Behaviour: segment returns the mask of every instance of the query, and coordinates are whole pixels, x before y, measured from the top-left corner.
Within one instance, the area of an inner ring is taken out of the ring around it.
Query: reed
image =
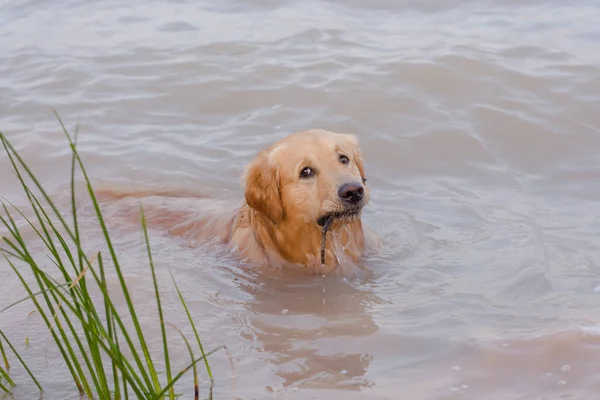
[[[142,328],[113,243],[86,170],[77,149],[77,130],[71,136],[59,115],[55,113],[68,142],[71,152],[70,181],[70,222],[65,218],[28,165],[1,131],[0,140],[31,209],[30,217],[7,201],[3,199],[0,223],[9,234],[1,239],[0,256],[10,267],[21,283],[26,295],[23,299],[0,310],[0,318],[2,312],[22,302],[31,302],[45,325],[64,361],[76,389],[81,395],[90,399],[126,399],[130,397],[148,399],[176,398],[174,385],[192,369],[194,398],[199,397],[197,364],[202,361],[212,386],[213,377],[207,357],[226,346],[221,346],[205,353],[196,328],[183,297],[171,275],[183,308],[191,325],[200,354],[196,355],[192,346],[179,329],[173,327],[183,338],[189,352],[189,364],[177,373],[172,367],[165,323],[143,208],[140,205],[140,218],[157,307],[157,319],[162,339],[162,358],[165,370],[160,372]],[[76,203],[75,181],[77,172],[81,173],[88,197],[98,221],[106,247],[104,251],[89,252],[83,247]],[[3,331],[0,331],[0,392],[8,392],[16,385],[10,376],[9,360],[13,355],[20,362],[41,392],[43,388]],[[116,294],[108,291],[106,278],[109,272],[118,277],[120,294],[125,298],[126,312],[119,312],[113,300]],[[35,232],[35,238],[40,240],[45,254],[40,256],[24,238],[23,230],[16,221],[16,216]],[[101,301],[93,301],[92,292],[99,293]],[[49,258],[52,268],[45,268]]]

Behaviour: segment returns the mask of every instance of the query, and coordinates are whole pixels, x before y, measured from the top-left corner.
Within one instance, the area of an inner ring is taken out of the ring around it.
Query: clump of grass
[[[70,188],[71,223],[66,220],[32,171],[4,134],[0,132],[0,139],[34,215],[30,218],[7,201],[2,202],[3,213],[0,217],[0,222],[9,233],[9,237],[2,237],[4,247],[0,248],[0,255],[10,266],[20,281],[27,295],[23,300],[5,307],[1,312],[23,301],[31,301],[40,315],[65,363],[75,386],[83,397],[106,399],[126,399],[131,395],[143,399],[175,398],[174,386],[191,368],[194,376],[194,398],[199,396],[197,363],[203,360],[212,387],[213,377],[207,357],[224,346],[205,353],[203,346],[182,294],[171,276],[193,331],[201,355],[196,357],[192,347],[180,330],[175,328],[182,336],[190,355],[190,362],[184,369],[176,373],[172,370],[165,324],[144,213],[140,205],[141,226],[153,283],[163,347],[164,375],[158,371],[157,364],[151,355],[144,331],[141,326],[112,241],[89,178],[77,149],[77,130],[72,137],[57,113],[56,115],[71,149]],[[108,266],[103,252],[96,251],[91,258],[83,247],[76,205],[75,178],[77,170],[81,172],[85,186],[106,243],[108,257],[120,284],[120,291],[125,300],[127,312],[119,313],[113,301],[114,293],[109,293],[106,279]],[[8,358],[3,342],[11,349],[41,391],[42,387],[4,333],[0,331],[0,351],[3,361],[0,365],[0,391],[8,392],[16,384],[10,379]],[[15,211],[42,242],[45,255],[52,263],[51,271],[45,270],[15,221]],[[99,289],[102,305],[92,301],[91,291],[93,287]],[[31,273],[33,282],[27,282],[24,272]],[[132,324],[134,328],[126,328],[126,320]]]

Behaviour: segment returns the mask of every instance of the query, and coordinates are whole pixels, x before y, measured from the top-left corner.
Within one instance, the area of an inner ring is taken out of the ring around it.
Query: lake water
[[[227,345],[235,370],[224,351],[211,356],[217,399],[594,399],[600,391],[600,85],[600,2],[592,1],[353,0],[349,1],[153,1],[13,0],[0,5],[0,126],[53,194],[62,199],[69,179],[69,151],[52,111],[55,107],[70,128],[80,123],[80,150],[93,182],[197,190],[220,199],[242,199],[240,176],[244,166],[261,148],[290,133],[314,127],[357,134],[364,152],[372,199],[363,219],[384,241],[381,253],[364,260],[364,273],[355,278],[260,274],[249,270],[214,242],[191,247],[154,229],[150,235],[169,322],[190,333],[168,271],[172,271],[187,300],[206,348]],[[22,351],[45,388],[44,400],[78,398],[74,386],[49,336],[28,304],[0,313],[0,325]],[[140,312],[153,335],[153,351],[161,352],[151,281],[138,226],[113,223],[112,231]],[[24,296],[24,290],[6,263],[0,262],[0,308]],[[0,156],[0,193],[20,206],[26,204],[3,152]],[[15,366],[15,399],[38,398],[33,383]],[[90,250],[103,243],[89,211],[82,221]],[[184,366],[189,359],[177,333],[171,330],[176,366]],[[201,395],[209,394],[204,374]]]

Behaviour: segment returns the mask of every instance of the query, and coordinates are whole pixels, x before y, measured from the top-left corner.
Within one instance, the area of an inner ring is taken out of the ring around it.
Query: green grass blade
[[[76,159],[74,151],[76,147],[78,129],[76,129],[75,134],[74,140],[70,144],[72,152],[71,163],[70,177],[71,201],[71,211],[73,218],[73,226],[75,241],[80,246],[80,238],[76,202],[75,181]],[[83,262],[82,258],[81,253],[78,253],[79,269],[83,271]],[[67,132],[63,124],[63,128],[65,133]],[[58,118],[58,114],[54,111],[55,114]],[[62,126],[62,123],[59,119]]]
[[[178,286],[172,274],[171,270],[169,270],[172,279],[181,302],[183,306],[191,326],[193,330],[199,347],[204,360],[207,372],[211,381],[214,380],[211,369],[209,365],[208,360],[205,353],[197,330],[188,308],[186,303]]]
[[[204,356],[201,356],[190,364],[176,375],[162,390],[158,395],[153,398],[159,400],[171,387],[173,387],[176,382],[191,368],[197,363],[203,360]],[[206,356],[207,357],[211,355],[217,351],[225,347],[226,346],[221,346],[207,353]]]
[[[19,181],[25,192],[28,193],[29,187],[25,181],[23,175],[17,165],[17,161],[25,171],[27,175],[33,182],[35,186],[40,192],[54,213],[61,223],[61,225],[70,231],[69,227],[66,223],[60,212],[54,204],[45,190],[39,181],[25,162],[5,136],[4,134],[0,132],[0,140],[11,163]]]
[[[8,245],[16,254],[16,258],[25,261],[26,257],[24,253],[21,251],[19,249],[10,239],[6,237],[2,237],[2,241]],[[14,233],[13,234],[12,225],[7,221],[0,215],[0,220],[10,232],[15,240],[19,241],[18,240]],[[5,252],[9,253],[9,252],[2,249],[3,253]]]
[[[22,212],[14,205],[9,201],[8,200],[3,198],[2,201],[3,207],[6,213],[7,211],[8,213],[5,203],[9,204],[9,205],[23,217],[28,224],[34,231],[42,240],[47,248],[51,247],[50,243],[46,242],[46,240],[41,234],[38,229],[34,226],[30,219],[25,216],[23,212]],[[34,206],[34,210],[40,221],[40,222],[43,228],[44,226],[39,215],[37,215],[37,208],[36,210]],[[30,196],[30,192],[28,190],[27,196],[29,197]]]
[[[113,320],[113,331],[114,329],[113,336],[115,341],[115,345],[117,350],[116,354],[120,356],[122,359],[122,354],[120,350],[119,339],[118,341],[118,336],[116,333],[116,325]],[[128,386],[126,378],[124,374],[120,374],[122,375],[122,379],[123,395],[124,400],[128,400]],[[113,315],[115,314],[111,314],[111,318]]]
[[[14,387],[15,387],[15,383],[14,382],[10,377],[7,371],[6,371],[2,368],[0,368],[0,377],[3,377],[7,382],[9,386]]]
[[[10,390],[5,386],[0,383],[0,390],[3,391],[8,394],[9,392],[10,394]]]
[[[0,340],[0,355],[2,355],[2,358],[4,363],[5,369],[8,371],[10,369],[10,365],[4,348],[2,342],[2,340]]]
[[[0,248],[0,252],[1,252],[14,258],[24,261],[24,259],[17,254],[3,248]],[[3,238],[2,236],[1,238],[4,243],[5,239],[4,236]]]
[[[38,388],[40,392],[44,392],[41,386],[33,374],[14,347],[5,335],[3,331],[1,329],[0,331],[0,335],[4,340],[10,348],[21,364],[23,366]]]
[[[163,345],[167,378],[167,381],[171,381],[172,377],[169,357],[168,344],[163,313],[161,305],[160,294],[157,283],[155,269],[151,252],[151,249],[147,231],[147,227],[143,209],[140,205],[140,213],[142,229],[147,250],[148,257],[151,270],[159,317],[159,321],[161,330]],[[174,400],[175,397],[174,388],[170,388],[169,395],[170,399]]]
[[[108,296],[104,296],[104,302],[105,314],[107,325],[107,329],[109,337],[109,341],[116,341],[117,337],[114,330],[112,312],[108,300]],[[114,360],[111,360],[111,366],[113,377],[114,390],[115,396],[115,400],[118,400],[120,396],[120,382],[118,374],[118,370],[117,365]],[[100,252],[98,252],[97,257],[99,266],[101,282],[102,287],[108,292],[108,289],[106,281],[105,270],[103,261],[102,256]]]
[[[48,288],[47,288],[32,294],[34,295],[30,296],[28,296],[23,298],[4,307],[4,308],[0,309],[0,314],[9,309],[18,305],[19,304],[31,299],[32,296],[38,296],[40,294],[47,292],[52,289]],[[62,287],[68,286],[68,283],[63,283],[65,284],[60,284],[57,286]],[[1,349],[1,343],[0,345],[0,351]]]
[[[184,341],[187,347],[193,367],[194,385],[194,400],[198,400],[199,396],[199,385],[198,380],[197,367],[195,363],[193,363],[194,359],[194,355],[191,347],[188,340],[187,339],[183,333],[177,327],[172,324],[168,324],[174,329],[177,330],[180,335]]]

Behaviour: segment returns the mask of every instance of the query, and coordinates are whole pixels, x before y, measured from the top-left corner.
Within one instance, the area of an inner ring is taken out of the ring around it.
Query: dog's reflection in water
[[[267,360],[275,365],[274,373],[281,378],[283,387],[299,387],[304,388],[358,390],[373,385],[366,376],[372,357],[366,350],[363,339],[377,332],[378,328],[368,309],[369,305],[382,302],[367,289],[359,289],[357,282],[347,282],[341,277],[315,277],[293,271],[286,271],[278,276],[255,274],[250,280],[245,273],[238,278],[238,285],[246,292],[251,295],[251,299],[244,303],[246,324],[241,335],[253,343],[253,347],[262,353]],[[361,273],[360,280],[369,279]]]

